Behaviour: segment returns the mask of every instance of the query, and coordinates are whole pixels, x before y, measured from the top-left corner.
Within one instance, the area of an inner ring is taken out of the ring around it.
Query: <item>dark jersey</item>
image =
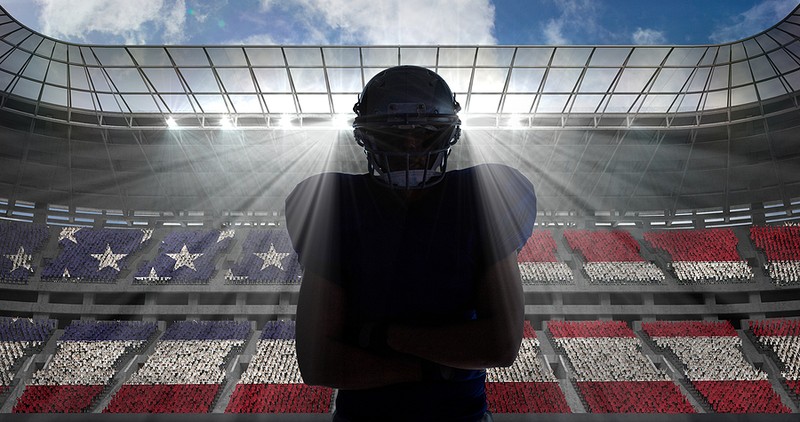
[[[304,269],[318,274],[343,288],[346,299],[345,331],[353,334],[352,343],[363,324],[373,322],[433,325],[476,318],[477,282],[490,265],[522,248],[532,231],[536,213],[536,201],[532,185],[520,172],[507,166],[487,164],[446,173],[443,182],[426,189],[423,195],[412,201],[405,200],[398,191],[379,184],[371,176],[330,173],[318,175],[301,182],[289,196],[286,203],[287,228]],[[486,409],[484,385],[486,371],[471,371],[455,381],[399,384],[369,390],[339,390],[336,412],[353,419],[388,420],[387,416],[405,420],[423,415],[439,420],[478,419]]]

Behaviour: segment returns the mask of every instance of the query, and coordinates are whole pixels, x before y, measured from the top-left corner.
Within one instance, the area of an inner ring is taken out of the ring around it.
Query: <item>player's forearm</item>
[[[379,356],[367,350],[344,343],[340,341],[333,340],[326,343],[324,347],[309,359],[301,359],[302,364],[300,368],[305,382],[312,385],[322,385],[334,388],[347,389],[359,389],[380,387],[405,382],[419,381],[422,377],[421,363],[416,359],[399,355]]]
[[[444,365],[464,369],[480,369],[492,367],[511,366],[518,353],[521,341],[522,325],[521,318],[518,324],[512,321],[510,326],[499,326],[497,321],[480,319],[450,325],[431,327],[422,327],[399,325],[391,325],[387,331],[387,344],[394,350]]]

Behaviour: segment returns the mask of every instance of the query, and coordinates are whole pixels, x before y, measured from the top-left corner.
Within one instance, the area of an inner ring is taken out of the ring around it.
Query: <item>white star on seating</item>
[[[71,276],[67,268],[65,268],[63,273],[62,276],[64,278],[71,278]]]
[[[24,247],[20,246],[17,253],[13,255],[3,255],[12,261],[13,267],[10,272],[13,272],[21,267],[26,269],[32,271],[30,264],[30,260],[32,259],[32,255],[25,254]]]
[[[230,229],[232,230],[225,230],[221,231],[217,241],[217,244],[227,238],[233,238],[235,233],[234,230]]]
[[[202,253],[194,254],[190,253],[187,247],[185,243],[179,253],[167,253],[166,255],[175,260],[174,270],[178,269],[185,266],[191,269],[196,271],[194,264],[194,260],[203,255]]]
[[[107,244],[107,247],[104,253],[100,254],[89,254],[94,258],[99,260],[98,272],[99,271],[107,267],[111,267],[117,271],[121,271],[118,265],[118,261],[123,260],[128,254],[114,254],[111,249],[109,244]]]
[[[142,229],[143,235],[142,239],[141,239],[140,243],[144,243],[145,242],[151,238],[153,233],[153,229]]]
[[[159,277],[154,268],[155,267],[151,267],[151,270],[148,276],[149,279],[155,280],[159,278]]]
[[[82,228],[78,227],[66,227],[62,229],[58,239],[60,243],[60,241],[66,239],[71,241],[76,244],[78,243],[75,237],[74,237],[77,232]]]
[[[283,258],[284,259],[291,254],[289,253],[278,253],[271,242],[269,251],[265,253],[253,253],[264,261],[261,269],[262,271],[269,266],[274,266],[278,268],[282,271],[286,271],[286,270],[282,263]]]

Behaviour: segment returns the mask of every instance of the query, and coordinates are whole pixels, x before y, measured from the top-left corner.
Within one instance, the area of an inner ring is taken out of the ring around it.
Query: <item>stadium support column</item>
[[[36,224],[46,224],[47,218],[47,204],[40,202],[36,202],[34,205],[34,213],[33,222]]]
[[[764,204],[760,202],[750,204],[751,208],[752,222],[754,226],[762,226],[766,225],[765,212],[763,205]]]

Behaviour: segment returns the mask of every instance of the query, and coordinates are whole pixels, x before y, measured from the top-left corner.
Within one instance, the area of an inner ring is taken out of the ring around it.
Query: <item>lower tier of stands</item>
[[[557,382],[491,382],[486,384],[486,393],[490,411],[496,413],[571,413],[570,409]]]
[[[693,381],[692,384],[711,406],[715,412],[724,413],[790,413],[790,409],[783,404],[780,398],[773,390],[769,380],[747,380],[745,381]]]
[[[90,407],[93,401],[103,391],[104,385],[28,385],[12,410],[16,413],[80,413]]]
[[[327,413],[331,411],[333,389],[325,387],[310,386],[305,384],[237,384],[225,412],[230,413]]]
[[[579,392],[583,397],[589,411],[593,413],[696,413],[676,384],[671,381],[647,381],[607,382],[587,381],[585,382],[576,382]]]
[[[209,413],[219,389],[219,384],[177,384],[147,385],[139,384],[137,385],[123,385],[104,410],[105,413]]]

